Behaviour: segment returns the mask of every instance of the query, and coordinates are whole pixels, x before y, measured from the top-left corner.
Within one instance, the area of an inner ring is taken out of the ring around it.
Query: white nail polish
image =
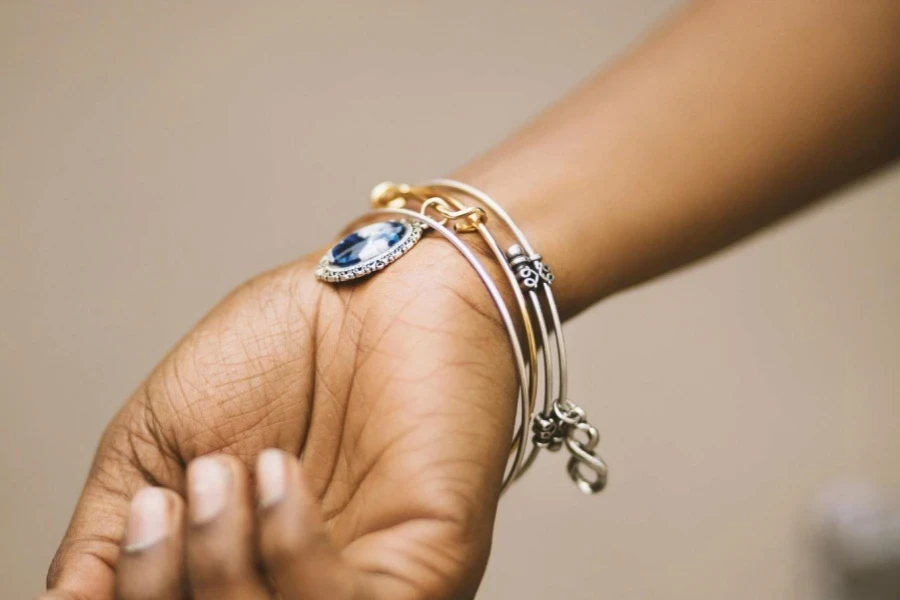
[[[225,507],[228,498],[231,481],[230,469],[222,462],[214,458],[205,457],[194,460],[189,467],[188,474],[188,507],[191,520],[196,524],[206,523],[217,517]]]
[[[159,488],[148,487],[139,491],[132,500],[127,519],[124,546],[125,552],[136,552],[149,548],[167,536],[170,531],[170,520],[171,516],[169,500],[165,492]]]
[[[284,498],[286,486],[286,471],[285,454],[279,450],[269,448],[261,453],[258,460],[257,471],[258,493],[259,503],[262,508],[270,507]]]

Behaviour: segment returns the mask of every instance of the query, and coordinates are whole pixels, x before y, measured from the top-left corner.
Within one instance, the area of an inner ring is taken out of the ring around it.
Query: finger
[[[233,599],[250,600],[268,598],[268,593],[256,569],[254,546],[254,512],[251,506],[246,469],[236,458],[223,455],[201,457],[188,466],[188,502],[189,524],[187,535],[187,559],[189,584],[194,597],[198,600],[210,599],[223,600]]]
[[[161,488],[149,487],[143,489],[136,494],[130,505],[117,568],[116,583],[116,598],[120,600],[167,600],[181,598],[184,594],[183,566],[184,558],[183,514],[184,506],[182,499],[174,492]]]
[[[260,454],[257,466],[258,497],[260,506],[259,523],[259,547],[262,561],[277,590],[285,600],[334,600],[357,599],[363,597],[357,574],[346,565],[332,544],[320,515],[317,503],[310,493],[296,458],[279,450],[269,449]]]

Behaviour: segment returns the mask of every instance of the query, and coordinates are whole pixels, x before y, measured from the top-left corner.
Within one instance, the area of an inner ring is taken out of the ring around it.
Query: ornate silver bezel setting
[[[398,221],[406,227],[406,231],[400,240],[383,253],[349,267],[340,267],[333,264],[330,259],[331,250],[321,259],[315,272],[315,276],[320,280],[333,283],[352,280],[367,276],[383,269],[410,250],[421,238],[427,226],[423,223],[409,219],[399,219]]]

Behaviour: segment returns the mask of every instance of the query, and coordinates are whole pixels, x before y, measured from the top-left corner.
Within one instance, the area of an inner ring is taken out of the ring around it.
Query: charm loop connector
[[[482,208],[475,206],[464,206],[457,202],[455,208],[448,203],[446,199],[439,196],[433,196],[422,202],[419,212],[427,216],[427,209],[434,209],[441,217],[437,221],[444,225],[449,221],[453,222],[454,231],[461,233],[476,231],[479,225],[487,220],[487,215]]]

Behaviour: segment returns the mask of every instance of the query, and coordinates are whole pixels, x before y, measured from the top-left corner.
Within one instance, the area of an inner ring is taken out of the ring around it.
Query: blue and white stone
[[[424,225],[418,222],[403,219],[381,222],[368,225],[351,233],[335,245],[322,259],[316,272],[318,278],[330,282],[343,281],[357,278],[367,275],[383,268],[405,253],[420,239]]]

